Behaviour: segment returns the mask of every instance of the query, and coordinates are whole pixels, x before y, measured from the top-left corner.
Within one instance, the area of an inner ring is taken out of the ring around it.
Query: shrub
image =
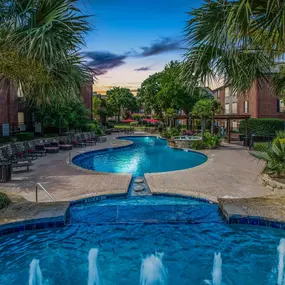
[[[11,202],[7,195],[3,193],[0,193],[0,210],[9,205]]]
[[[193,142],[189,143],[190,144],[190,148],[197,150],[208,149],[209,147],[206,143],[201,140],[194,140],[196,141],[191,141]]]
[[[204,142],[208,147],[210,149],[220,146],[221,140],[219,136],[215,135],[211,135],[210,133],[206,133],[205,135]]]
[[[257,136],[266,136],[275,135],[275,133],[279,131],[284,130],[284,123],[285,122],[280,119],[257,119],[253,118],[248,120],[248,126],[249,132],[253,133]],[[246,121],[242,120],[240,123],[240,133],[245,134],[246,125]]]
[[[258,159],[262,160],[266,162],[266,166],[265,171],[271,174],[276,175],[279,177],[285,177],[285,144],[280,142],[281,141],[277,141],[276,143],[271,146],[273,147],[267,148],[261,148],[257,151],[255,151],[251,152],[252,155]]]
[[[34,133],[32,132],[19,132],[21,133],[16,133],[15,138],[16,136],[17,141],[24,141],[33,140],[34,138]]]
[[[138,122],[132,122],[131,121],[130,126],[137,126],[138,124]]]
[[[254,148],[253,146],[254,151],[262,151],[266,149],[266,150],[270,147],[268,142],[261,142],[257,143],[254,143]]]
[[[165,138],[169,138],[177,136],[179,136],[179,130],[175,128],[168,128],[168,129],[162,132],[162,136]]]

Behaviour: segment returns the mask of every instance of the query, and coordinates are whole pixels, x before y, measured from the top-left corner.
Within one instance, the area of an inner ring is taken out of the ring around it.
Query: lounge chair
[[[14,148],[14,149],[17,153],[19,157],[26,158],[31,158],[29,159],[34,160],[38,158],[38,155],[36,154],[30,153],[32,152],[27,151],[23,143],[15,143],[17,144],[12,144],[11,147]]]
[[[26,151],[32,154],[37,155],[41,157],[46,155],[46,153],[47,155],[46,150],[36,150],[36,147],[29,142],[23,142],[23,144],[25,148]]]
[[[72,138],[72,143],[74,147],[86,147],[87,145],[86,143],[81,140],[78,136],[76,136]]]
[[[21,168],[26,167],[27,171],[28,172],[31,165],[32,165],[31,161],[24,159],[7,159],[4,154],[5,152],[6,151],[2,149],[1,151],[0,149],[0,163],[3,162],[10,162],[12,167],[12,169],[19,168]]]
[[[87,134],[89,133],[84,133],[80,135],[82,136],[80,137],[84,138],[83,141],[90,145],[96,145],[96,141],[95,140],[91,140],[93,139]]]
[[[59,151],[59,146],[52,146],[50,141],[47,141],[43,142],[43,144],[36,146],[36,150],[38,148],[40,150],[44,150],[48,153],[58,153]]]
[[[12,164],[21,162],[24,163],[31,163],[31,158],[29,158],[23,157],[21,153],[18,153],[17,149],[13,147],[11,146],[13,145],[9,145],[2,149],[2,152],[6,160],[11,162],[14,163]]]

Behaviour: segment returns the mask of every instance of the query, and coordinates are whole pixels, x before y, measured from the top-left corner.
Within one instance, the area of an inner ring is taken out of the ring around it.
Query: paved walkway
[[[216,202],[218,197],[228,196],[244,198],[249,197],[254,197],[267,195],[273,192],[261,186],[258,180],[259,175],[263,169],[264,165],[255,160],[245,149],[237,146],[224,146],[219,149],[204,152],[209,156],[209,160],[203,165],[191,169],[166,173],[146,174],[145,178],[152,193],[180,194],[207,198]],[[68,165],[68,152],[61,152],[57,154],[48,154],[46,157],[35,160],[30,172],[18,172],[13,174],[13,180],[8,183],[0,184],[0,192],[10,193],[14,193],[22,196],[29,201],[35,201],[35,186],[38,181],[52,194],[57,201],[66,201],[79,199],[85,197],[108,194],[123,194],[127,193],[131,179],[131,175],[127,174],[111,174],[97,173]],[[115,139],[119,135],[110,135],[106,143],[99,143],[95,146],[77,149],[75,150],[82,152],[110,147],[116,147],[129,144],[129,142]],[[39,200],[47,202],[49,199],[43,191],[39,191]]]
[[[240,197],[250,197],[265,196],[273,192],[260,185],[258,178],[264,167],[264,164],[256,160],[249,154],[247,150],[241,147],[233,145],[226,145],[216,150],[203,151],[210,158],[207,162],[197,167],[186,170],[173,172],[148,174],[145,175],[146,179],[152,193],[157,193],[161,194],[166,193],[196,196],[209,199],[217,202],[217,198],[225,196]]]
[[[126,194],[131,180],[131,175],[127,174],[102,174],[80,168],[73,165],[71,166],[67,163],[69,152],[62,152],[55,154],[50,154],[33,162],[30,172],[17,171],[13,173],[12,182],[0,184],[0,192],[17,194],[22,196],[29,201],[35,201],[35,187],[37,182],[41,183],[57,201],[66,201],[75,200],[86,197],[109,194]],[[83,148],[76,148],[72,155],[75,156],[79,154],[75,152],[83,152],[111,147],[116,147],[129,144],[129,142],[115,139],[118,135],[107,136],[108,140],[104,143],[98,143],[97,145]],[[46,202],[50,201],[49,197],[39,189],[39,202]]]

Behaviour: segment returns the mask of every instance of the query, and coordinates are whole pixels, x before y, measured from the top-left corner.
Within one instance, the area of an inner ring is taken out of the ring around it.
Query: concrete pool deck
[[[202,198],[215,202],[224,197],[223,204],[228,200],[232,207],[227,207],[227,214],[231,215],[234,208],[233,203],[239,203],[236,207],[240,207],[240,203],[246,203],[252,198],[265,196],[274,194],[274,192],[260,184],[259,179],[260,174],[264,168],[264,164],[257,161],[249,154],[247,150],[241,147],[230,145],[224,145],[219,149],[203,151],[209,158],[207,162],[197,167],[189,169],[164,173],[145,174],[145,178],[152,193],[157,194],[180,195]],[[131,174],[115,174],[97,173],[93,171],[87,170],[68,164],[69,152],[61,152],[57,154],[50,154],[33,162],[30,172],[15,172],[11,182],[0,184],[0,192],[19,195],[31,202],[35,202],[35,186],[37,182],[41,183],[58,202],[63,201],[72,201],[95,196],[108,195],[126,195],[128,191],[131,180]],[[114,134],[107,136],[107,142],[96,144],[98,145],[82,148],[76,148],[72,156],[85,152],[107,148],[112,148],[129,145],[130,141],[118,140],[117,137],[125,134]],[[39,190],[39,202],[50,202],[50,199],[43,191]],[[276,200],[284,198],[275,196]],[[235,198],[243,198],[242,202]],[[264,210],[260,210],[260,216]],[[274,208],[276,203],[272,203]],[[264,208],[260,205],[260,209]],[[257,216],[259,212],[255,212]]]
[[[145,174],[145,177],[151,192],[155,194],[174,194],[206,198],[216,202],[218,198],[226,196],[243,198],[263,196],[271,194],[273,192],[259,184],[259,176],[264,167],[264,163],[260,163],[251,156],[246,149],[227,145],[215,150],[203,151],[209,158],[207,162],[197,167],[185,170],[162,173]],[[0,192],[17,194],[22,196],[29,201],[35,201],[35,186],[38,181],[44,186],[57,201],[68,201],[80,199],[86,197],[113,194],[126,194],[128,190],[131,179],[131,174],[116,174],[98,173],[89,170],[85,170],[74,165],[68,165],[68,152],[62,152],[55,154],[48,154],[47,156],[34,161],[30,172],[13,172],[12,182],[0,184]],[[113,147],[112,148],[129,145],[130,142],[116,139],[123,134],[107,135],[107,141],[93,146],[82,148],[76,148],[73,156],[89,151]],[[39,190],[39,202],[49,202],[50,200],[43,191]]]

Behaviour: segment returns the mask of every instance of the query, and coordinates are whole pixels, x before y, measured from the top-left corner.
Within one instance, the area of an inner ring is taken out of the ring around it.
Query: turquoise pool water
[[[195,152],[187,152],[180,150],[169,148],[167,145],[167,141],[154,137],[123,137],[120,139],[125,139],[133,142],[133,145],[126,148],[112,149],[110,150],[89,152],[85,155],[79,155],[74,158],[73,163],[83,168],[95,170],[100,172],[119,173],[129,173],[135,176],[140,176],[146,173],[163,172],[186,169],[194,167],[203,164],[208,159],[205,155]]]
[[[25,232],[0,237],[0,285],[104,285],[200,285],[204,284],[221,285],[245,285],[249,284],[268,285],[284,284],[278,282],[278,273],[283,279],[284,269],[277,249],[281,238],[285,237],[284,231],[267,228],[240,225],[230,226],[219,215],[217,205],[180,198],[160,197],[105,200],[99,203],[71,206],[69,225],[64,228]]]

